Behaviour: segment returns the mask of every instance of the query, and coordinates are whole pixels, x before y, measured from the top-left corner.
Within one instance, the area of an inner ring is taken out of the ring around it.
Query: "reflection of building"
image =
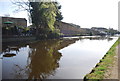
[[[12,22],[11,26],[23,27],[27,27],[27,20],[24,18],[19,18],[7,17],[2,17],[2,27],[5,27],[6,26],[5,22]]]

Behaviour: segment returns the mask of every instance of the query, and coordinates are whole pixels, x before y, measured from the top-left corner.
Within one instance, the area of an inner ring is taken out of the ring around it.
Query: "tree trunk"
[[[40,39],[39,38],[39,26],[36,26],[36,40]]]

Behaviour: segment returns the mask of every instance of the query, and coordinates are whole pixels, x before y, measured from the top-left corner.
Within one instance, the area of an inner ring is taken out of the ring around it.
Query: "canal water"
[[[114,37],[115,38],[86,38],[82,39],[74,38],[66,38],[58,40],[47,40],[35,42],[27,44],[15,44],[7,45],[3,46],[3,53],[1,54],[2,64],[2,78],[5,79],[83,79],[85,75],[89,73],[106,53],[115,42],[118,39]]]

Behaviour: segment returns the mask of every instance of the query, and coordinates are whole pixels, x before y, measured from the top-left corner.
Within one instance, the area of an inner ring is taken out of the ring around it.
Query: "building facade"
[[[24,18],[19,18],[7,17],[2,17],[2,27],[5,27],[6,26],[5,22],[12,22],[11,26],[22,27],[27,27],[27,20]]]
[[[25,33],[26,33],[25,29],[27,28],[27,20],[24,18],[20,18],[6,17],[1,17],[1,19],[2,23],[1,21],[2,26],[1,24],[2,28],[2,36],[5,36],[3,37],[7,36],[20,35],[24,34]]]

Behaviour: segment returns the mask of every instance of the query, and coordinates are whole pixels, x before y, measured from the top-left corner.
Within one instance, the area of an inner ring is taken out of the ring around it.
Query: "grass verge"
[[[92,71],[84,77],[84,81],[100,81],[104,79],[104,75],[107,70],[108,69],[110,68],[108,67],[112,65],[114,60],[115,60],[114,56],[116,55],[116,48],[118,45],[119,43],[120,45],[120,37],[113,45],[109,50],[100,61]]]

